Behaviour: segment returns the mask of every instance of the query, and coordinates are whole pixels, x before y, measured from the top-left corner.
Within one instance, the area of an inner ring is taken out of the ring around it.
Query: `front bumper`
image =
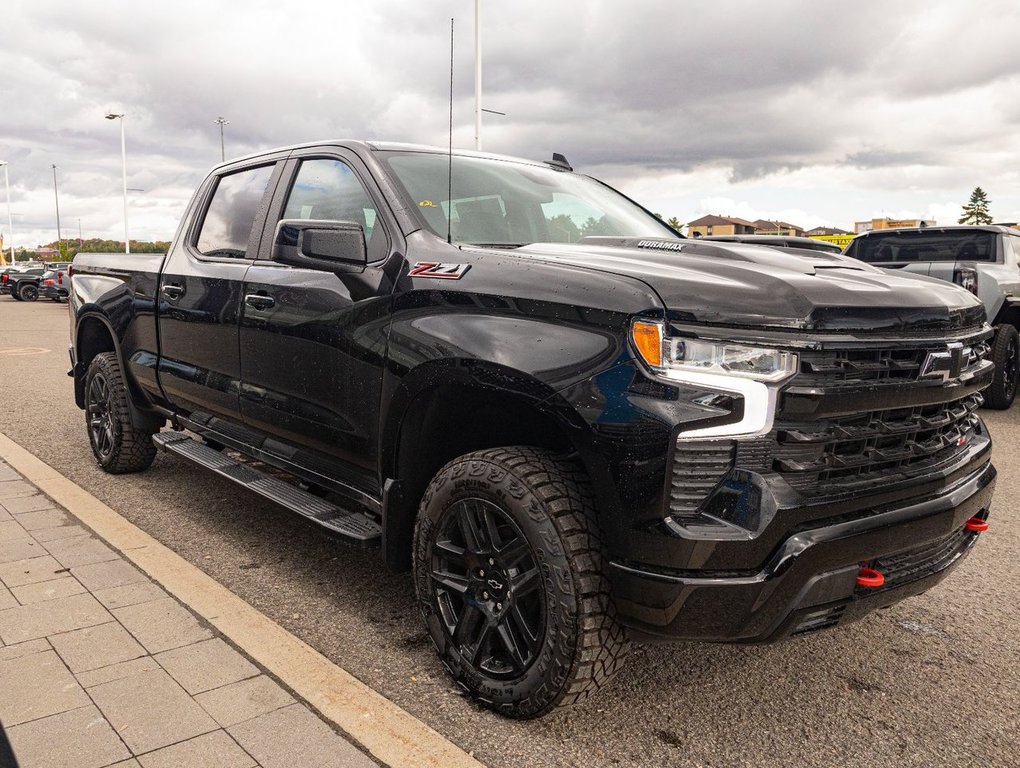
[[[640,640],[701,640],[735,642],[768,642],[842,623],[924,591],[940,581],[969,552],[979,534],[965,530],[965,522],[972,517],[987,518],[997,472],[988,464],[936,496],[871,514],[795,532],[779,544],[763,568],[753,573],[671,571],[618,561],[610,563],[616,603],[621,619]],[[881,589],[862,589],[855,584],[860,566],[867,564],[889,568],[891,577]]]

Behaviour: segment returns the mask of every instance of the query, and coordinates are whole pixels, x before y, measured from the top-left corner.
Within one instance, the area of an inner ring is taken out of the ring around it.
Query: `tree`
[[[580,236],[589,236],[608,235],[613,234],[611,225],[606,221],[606,217],[604,215],[598,219],[590,217],[580,226]]]
[[[575,243],[580,237],[580,233],[579,229],[570,216],[566,214],[559,214],[548,219],[548,225],[550,236],[553,242],[558,242]]]
[[[673,216],[666,220],[666,224],[679,233],[683,225],[675,216]]]
[[[978,225],[987,224],[991,224],[993,220],[988,211],[990,203],[985,192],[980,187],[976,187],[972,193],[968,203],[962,207],[963,215],[959,218],[958,223],[963,224],[973,224]]]

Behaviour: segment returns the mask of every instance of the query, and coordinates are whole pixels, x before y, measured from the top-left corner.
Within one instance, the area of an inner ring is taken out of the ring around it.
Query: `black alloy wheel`
[[[85,380],[85,417],[90,446],[100,467],[110,473],[116,474],[141,471],[149,467],[155,458],[156,450],[151,437],[156,430],[139,429],[132,421],[127,392],[116,353],[106,352],[98,355],[90,361]]]
[[[105,375],[101,372],[97,372],[90,380],[86,397],[86,416],[90,440],[93,450],[101,464],[109,459],[115,447],[116,438],[112,415],[112,395],[109,383]]]
[[[39,296],[39,287],[32,283],[24,283],[18,287],[18,296],[21,300],[31,302],[36,301]]]
[[[580,465],[534,447],[490,448],[453,459],[436,474],[423,496],[415,526],[413,560],[416,593],[425,624],[441,658],[453,677],[482,704],[512,718],[532,718],[581,701],[599,690],[622,665],[630,643],[617,619],[605,571],[600,531],[588,479]]]
[[[989,408],[1001,410],[1009,409],[1017,394],[1018,377],[1020,377],[1020,336],[1014,326],[1005,324],[998,326],[992,344],[991,359],[995,366],[995,370],[992,383],[985,392],[986,402]]]
[[[435,595],[441,620],[456,649],[473,666],[497,679],[522,675],[536,658],[543,632],[544,598],[540,585],[540,575],[535,556],[523,533],[510,516],[496,504],[481,498],[467,498],[456,502],[445,510],[432,551],[430,577],[435,584]]]

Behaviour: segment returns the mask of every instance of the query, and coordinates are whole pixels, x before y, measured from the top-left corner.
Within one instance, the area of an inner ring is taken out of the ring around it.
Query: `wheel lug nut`
[[[496,608],[498,610],[502,610],[502,603],[497,603]]]
[[[489,565],[495,565],[495,561],[493,558],[489,558],[488,563],[489,561]]]
[[[485,572],[484,569],[479,569],[479,575],[480,577],[484,577],[485,576]]]
[[[489,593],[487,592],[483,592],[483,598],[485,599],[489,599]]]

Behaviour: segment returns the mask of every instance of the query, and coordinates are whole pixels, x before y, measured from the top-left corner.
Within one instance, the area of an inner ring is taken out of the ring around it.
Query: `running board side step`
[[[180,432],[164,431],[154,435],[152,439],[156,447],[173,453],[210,470],[280,505],[365,548],[376,546],[381,542],[381,527],[373,518],[362,512],[355,512],[343,509],[328,501],[243,464],[216,450]]]

